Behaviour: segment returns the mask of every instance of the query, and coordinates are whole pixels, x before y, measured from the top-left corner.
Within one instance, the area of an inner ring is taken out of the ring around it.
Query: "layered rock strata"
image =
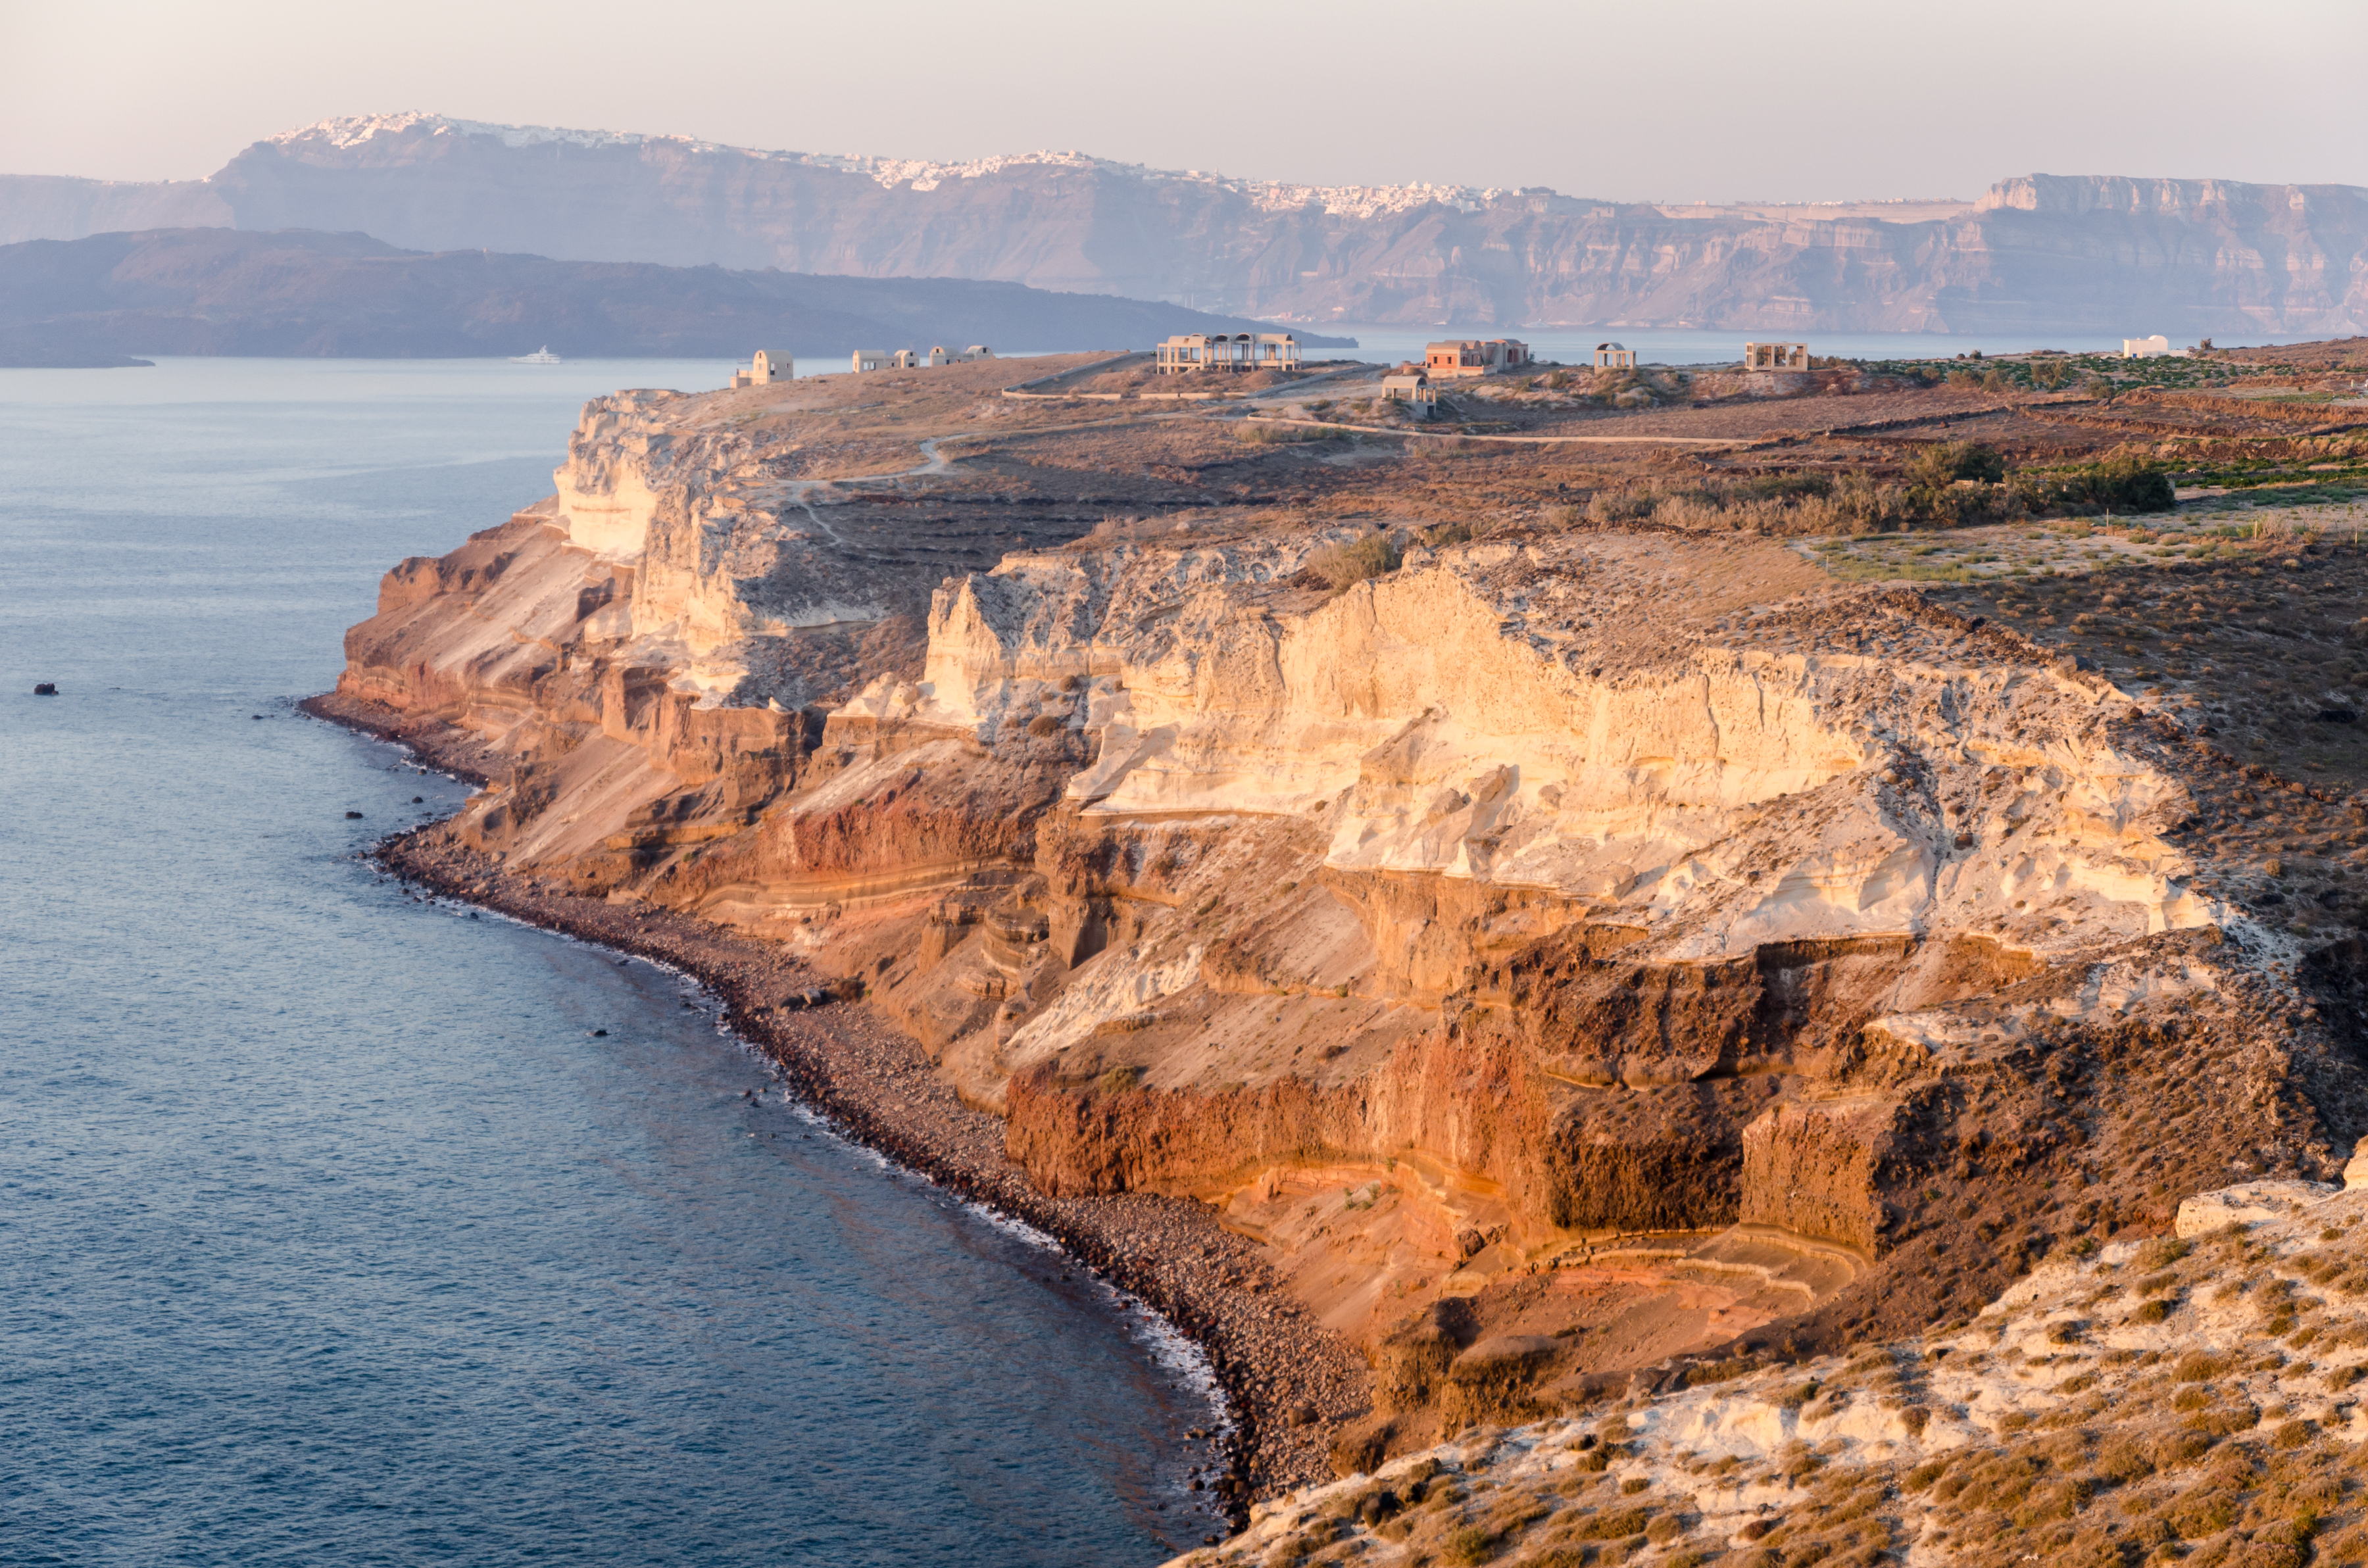
[[[633,393],[590,406],[551,499],[438,561],[404,562],[347,642],[347,701],[474,746],[495,782],[441,834],[518,874],[730,925],[860,987],[969,1104],[1003,1116],[1008,1152],[1043,1194],[1191,1197],[1255,1241],[1299,1308],[1361,1350],[1374,1369],[1371,1410],[1327,1428],[1345,1465],[1370,1464],[1469,1422],[1528,1417],[1588,1402],[1648,1365],[1796,1351],[1922,1327],[1977,1304],[2059,1240],[2168,1226],[2176,1198],[2238,1167],[2324,1178],[2362,1119],[2355,1037],[2331,1003],[2357,982],[2348,949],[2316,949],[2204,887],[2196,789],[2228,759],[2088,670],[1907,593],[1838,585],[1783,543],[1753,536],[1520,528],[1431,549],[1339,590],[1327,574],[1373,524],[1265,516],[1004,551],[990,570],[939,571],[919,539],[887,564],[849,548],[812,491],[768,468],[777,452],[702,400]]]
[[[2358,332],[2368,316],[2368,192],[2357,185],[2259,185],[2217,179],[2034,175],[2001,179],[1975,200],[1669,207],[1525,188],[1415,186],[1333,187],[1145,168],[1069,152],[934,163],[739,149],[672,137],[489,124],[413,114],[327,120],[253,144],[206,182],[133,184],[0,176],[0,240],[63,239],[165,223],[366,233],[404,247],[882,278],[995,279],[1304,322],[1604,324],[1788,331],[2168,333],[2178,336]]]

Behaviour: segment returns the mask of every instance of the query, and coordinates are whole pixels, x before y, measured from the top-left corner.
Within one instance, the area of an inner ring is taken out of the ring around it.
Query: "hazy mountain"
[[[2358,332],[2368,320],[2368,188],[2038,175],[2000,182],[1978,200],[1823,207],[1663,207],[1588,200],[1545,191],[1432,187],[1322,187],[1160,171],[1064,153],[945,165],[753,151],[676,138],[514,127],[405,115],[327,121],[254,144],[210,180],[160,186],[0,177],[0,238],[65,237],[165,222],[365,232],[402,245],[878,277],[973,278],[1181,302],[1255,317],[1299,321],[1606,324],[1774,330],[2163,331],[2173,335]]]
[[[1259,324],[1100,294],[1058,294],[1011,283],[949,278],[860,278],[622,263],[567,262],[475,249],[431,254],[403,250],[360,233],[175,229],[0,245],[0,364],[102,364],[136,353],[404,357],[517,355],[547,344],[565,356],[712,355],[735,359],[760,347],[840,357],[855,348],[985,344],[1008,350],[1144,347],[1171,333],[1256,330]],[[1308,336],[1317,347],[1343,340]]]

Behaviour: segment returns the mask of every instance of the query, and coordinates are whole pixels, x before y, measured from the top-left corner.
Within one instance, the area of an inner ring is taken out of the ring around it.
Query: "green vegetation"
[[[1235,438],[1242,443],[1258,446],[1294,444],[1342,438],[1346,432],[1302,426],[1245,422],[1235,426]]]
[[[1963,480],[1987,483],[2002,483],[2009,471],[2002,456],[1985,444],[1970,441],[1936,443],[1917,454],[1908,470],[1911,483],[1937,490]]]
[[[1973,385],[1990,391],[2054,392],[2097,387],[2089,395],[2102,397],[2142,387],[2168,390],[2203,390],[2229,386],[2253,378],[2291,374],[2280,369],[2207,358],[2172,358],[2124,359],[2111,354],[2071,355],[2042,349],[2027,357],[1989,360],[1976,352],[1959,360],[1862,360],[1852,362],[1865,373],[1907,379],[1929,386],[1945,380],[1952,385]]]
[[[2102,512],[2140,513],[2173,511],[2177,498],[2172,480],[2159,466],[2130,455],[2122,455],[2093,464],[2066,470],[2028,472],[2018,479],[2017,489],[2025,509],[2034,513],[2055,515]]]

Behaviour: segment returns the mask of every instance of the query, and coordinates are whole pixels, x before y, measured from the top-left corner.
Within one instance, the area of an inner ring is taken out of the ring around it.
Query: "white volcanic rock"
[[[1706,960],[1776,941],[2019,928],[2032,946],[2063,948],[2208,924],[2226,913],[2184,888],[2189,861],[2159,835],[2190,809],[2178,779],[2105,742],[2097,717],[2112,696],[2048,670],[1969,659],[1962,665],[1725,646],[1704,638],[1644,658],[1614,634],[1624,584],[1616,548],[1583,540],[1417,551],[1402,571],[1327,598],[1285,586],[1325,536],[1295,542],[1018,556],[939,592],[924,682],[870,690],[848,711],[959,730],[984,744],[1047,712],[1088,732],[1099,755],[1068,787],[1090,815],[1316,814],[1331,834],[1326,864],[1340,870],[1428,873],[1560,892],[1647,930],[1660,958]]]
[[[2194,1238],[2233,1226],[2245,1227],[2288,1219],[2345,1189],[2330,1185],[2301,1180],[2269,1180],[2243,1184],[2192,1195],[2180,1202],[2174,1221],[2175,1233],[2181,1238]]]
[[[568,460],[553,472],[560,518],[575,545],[637,570],[631,608],[632,634],[681,647],[691,661],[706,661],[748,639],[780,635],[787,631],[873,621],[885,613],[883,582],[863,562],[840,550],[805,501],[804,484],[773,480],[759,467],[760,449],[737,433],[683,426],[684,393],[628,391],[590,401],[570,439]],[[727,658],[704,678],[728,688]]]

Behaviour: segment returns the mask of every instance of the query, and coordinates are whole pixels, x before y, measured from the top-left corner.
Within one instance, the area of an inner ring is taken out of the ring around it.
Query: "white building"
[[[1428,418],[1436,407],[1437,393],[1425,369],[1405,364],[1383,379],[1383,397],[1388,401],[1403,402],[1408,404],[1408,414],[1417,418]]]
[[[1596,369],[1634,369],[1637,365],[1637,352],[1627,349],[1619,342],[1607,342],[1597,345],[1594,351],[1593,366]]]
[[[2184,351],[2173,351],[2166,335],[2157,334],[2147,337],[2123,340],[2122,354],[2123,358],[2144,358],[2160,357],[2186,357]]]
[[[942,366],[962,362],[995,358],[993,351],[986,345],[972,345],[959,350],[943,346],[934,347],[924,354],[909,348],[896,351],[876,350],[857,350],[851,356],[851,369],[856,373],[898,369]]]
[[[794,359],[789,352],[759,350],[753,355],[750,369],[734,371],[731,384],[732,389],[791,380],[794,377]]]
[[[1302,363],[1301,346],[1293,334],[1243,334],[1234,335],[1182,335],[1170,336],[1156,347],[1156,369],[1162,374],[1211,370],[1236,371],[1267,369],[1297,370]]]
[[[1495,339],[1491,340],[1444,340],[1426,345],[1425,369],[1433,380],[1449,380],[1481,376],[1531,363],[1530,347],[1520,340]]]
[[[1748,343],[1745,347],[1744,369],[1754,372],[1805,372],[1812,368],[1809,348],[1805,343]]]

